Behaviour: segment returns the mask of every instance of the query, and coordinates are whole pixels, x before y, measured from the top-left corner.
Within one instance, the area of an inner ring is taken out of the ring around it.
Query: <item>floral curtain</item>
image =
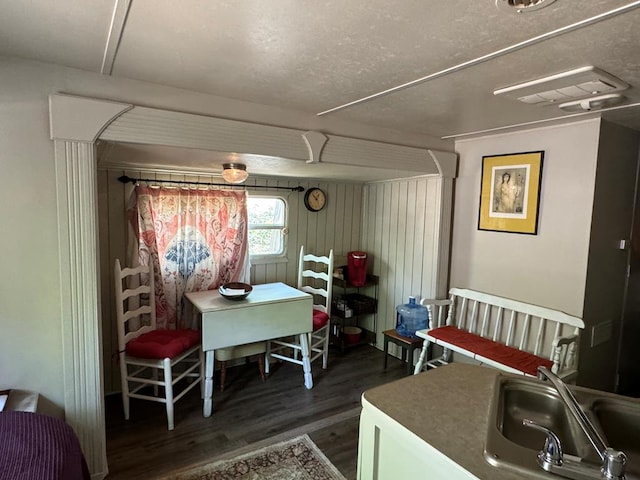
[[[138,260],[140,264],[153,264],[155,277],[157,318],[158,328],[172,329],[183,328],[182,315],[182,300],[184,292],[216,289],[219,285],[233,281],[249,282],[247,200],[246,191],[220,190],[202,190],[156,187],[137,186],[135,190],[135,205],[130,212],[132,223],[138,239]]]

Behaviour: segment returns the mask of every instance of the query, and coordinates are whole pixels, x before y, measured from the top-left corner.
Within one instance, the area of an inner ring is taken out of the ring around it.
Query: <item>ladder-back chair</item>
[[[322,356],[322,368],[327,369],[330,329],[330,322],[333,276],[333,250],[330,251],[328,256],[318,256],[311,254],[306,254],[302,245],[300,252],[298,270],[298,289],[312,295],[314,299],[313,304],[313,330],[309,335],[310,363]],[[267,342],[266,371],[269,372],[269,363],[270,357],[303,365],[301,357],[302,345],[294,339],[279,339]],[[291,349],[292,355],[286,355],[287,349]]]
[[[134,398],[165,403],[169,431],[174,429],[174,404],[189,391],[202,383],[203,361],[200,331],[187,329],[177,330],[167,330],[157,329],[155,295],[153,270],[146,266],[122,269],[120,263],[116,258],[114,272],[119,355],[123,403],[125,419],[129,419],[130,410],[129,399]],[[179,394],[175,395],[174,388],[181,380],[188,383],[188,379],[193,380],[183,387]],[[159,386],[163,391],[163,395],[159,395]]]

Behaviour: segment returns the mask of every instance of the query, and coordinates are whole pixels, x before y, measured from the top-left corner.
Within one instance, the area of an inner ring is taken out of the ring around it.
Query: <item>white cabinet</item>
[[[478,478],[441,453],[422,439],[371,404],[363,397],[362,401],[363,407],[360,419],[357,474],[358,480],[443,480],[466,480]]]

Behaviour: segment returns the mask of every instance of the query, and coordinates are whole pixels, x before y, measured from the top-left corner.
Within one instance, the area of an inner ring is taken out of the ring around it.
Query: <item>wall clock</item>
[[[309,188],[305,194],[304,201],[305,207],[309,210],[313,212],[317,212],[321,210],[325,207],[327,198],[325,193],[322,189],[314,187],[315,188]]]

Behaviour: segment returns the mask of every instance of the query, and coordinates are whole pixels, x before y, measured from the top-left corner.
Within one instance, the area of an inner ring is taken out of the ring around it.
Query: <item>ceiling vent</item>
[[[552,4],[556,0],[496,0],[496,5],[499,9],[510,12],[515,13],[524,13],[534,11]]]
[[[553,105],[590,97],[595,97],[618,92],[628,89],[629,85],[613,76],[592,66],[587,66],[511,86],[498,89],[494,91],[494,95],[517,100],[527,104],[544,105]]]
[[[615,94],[610,94],[562,103],[557,106],[565,112],[580,112],[596,110],[611,107],[620,104],[626,98],[620,94],[614,93]]]

